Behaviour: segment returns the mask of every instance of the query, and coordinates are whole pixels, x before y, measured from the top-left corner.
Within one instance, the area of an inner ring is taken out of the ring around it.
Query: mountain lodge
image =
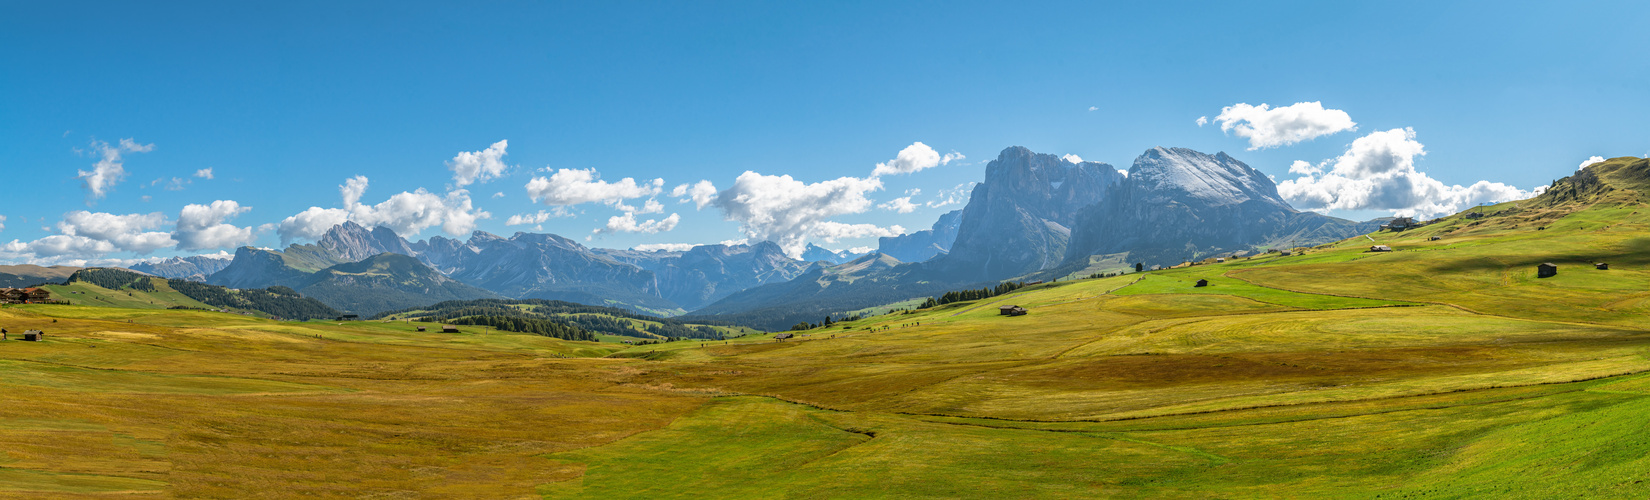
[[[0,288],[0,303],[18,304],[31,303],[39,303],[51,301],[50,292],[44,289],[38,288]]]

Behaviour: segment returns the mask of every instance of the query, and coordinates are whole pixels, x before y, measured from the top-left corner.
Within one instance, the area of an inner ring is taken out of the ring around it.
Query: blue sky
[[[1424,144],[1383,165],[1455,187],[1489,180],[1525,192],[1569,174],[1587,158],[1650,155],[1650,32],[1640,26],[1650,12],[1645,3],[1298,2],[1227,4],[864,2],[487,3],[483,5],[300,2],[258,3],[8,2],[0,5],[0,163],[11,202],[0,208],[0,262],[81,262],[214,252],[244,243],[282,247],[282,221],[316,206],[317,221],[349,216],[419,230],[416,240],[454,230],[554,232],[594,246],[713,242],[745,238],[819,242],[833,248],[875,246],[875,234],[923,229],[956,205],[929,207],[947,190],[982,177],[985,162],[1012,144],[1127,168],[1133,158],[1154,145],[1227,152],[1281,181],[1314,176],[1295,188],[1297,203],[1358,220],[1408,210],[1441,210],[1438,200],[1359,202],[1338,189],[1370,179],[1346,176],[1369,157],[1353,154],[1355,141],[1378,153]],[[1312,102],[1344,113],[1357,127],[1252,150],[1257,140],[1220,127],[1222,109],[1239,103],[1280,107]],[[455,187],[455,156],[485,150],[505,140],[502,175]],[[872,177],[872,170],[915,144],[966,157],[927,168]],[[527,185],[563,169],[592,170],[602,184],[532,200]],[[739,193],[774,195],[761,206],[681,203],[674,187],[708,180],[725,200]],[[100,161],[98,140],[117,153],[125,176],[95,196],[80,175]],[[358,211],[345,206],[339,187],[359,175],[369,179]],[[510,227],[510,216],[542,212],[562,216]],[[881,207],[917,188],[908,213]],[[772,225],[751,218],[795,216],[801,223]],[[433,215],[395,212],[416,204],[438,207]],[[375,206],[404,191],[400,206]]]

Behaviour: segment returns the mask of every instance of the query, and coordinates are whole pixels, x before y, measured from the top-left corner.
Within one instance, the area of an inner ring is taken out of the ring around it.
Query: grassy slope
[[[1371,254],[1363,237],[1288,258],[1274,255],[1137,275],[1039,285],[1005,296],[847,323],[779,343],[766,334],[719,342],[682,342],[626,348],[518,335],[418,334],[407,323],[280,323],[205,312],[38,306],[0,308],[0,324],[52,330],[48,343],[0,343],[1,374],[0,497],[8,490],[148,491],[181,496],[445,496],[587,498],[1326,497],[1372,498],[1591,497],[1641,498],[1649,495],[1650,334],[1642,314],[1650,278],[1650,208],[1616,192],[1600,207],[1488,207],[1497,216],[1372,237],[1398,252]],[[1558,278],[1534,279],[1533,263],[1551,260],[1562,266]],[[1030,307],[1028,317],[997,316],[1004,303]],[[1578,265],[1608,259],[1609,272]]]

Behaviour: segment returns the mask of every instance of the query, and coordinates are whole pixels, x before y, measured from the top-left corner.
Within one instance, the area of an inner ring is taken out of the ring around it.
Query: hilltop
[[[1650,465],[1650,442],[1639,438],[1650,403],[1650,258],[1650,205],[1643,202],[1650,161],[1619,157],[1560,180],[1536,199],[1479,207],[1410,230],[1374,232],[1285,254],[1274,252],[1149,272],[1036,284],[992,297],[843,321],[780,340],[771,335],[626,346],[493,331],[419,332],[401,319],[447,317],[469,308],[510,308],[523,314],[584,315],[575,304],[525,301],[457,302],[361,322],[285,323],[199,311],[33,305],[0,307],[4,327],[48,329],[47,341],[0,343],[10,447],[0,489],[66,493],[135,492],[180,496],[234,496],[272,483],[312,496],[357,496],[415,490],[496,497],[601,498],[674,496],[773,497],[841,496],[1069,498],[1075,496],[1186,497],[1641,497],[1650,487],[1630,480]],[[885,255],[839,265],[812,265],[805,275],[841,287],[905,265]],[[1556,263],[1555,277],[1537,278],[1535,264]],[[1026,316],[1000,316],[1004,304],[1028,308]]]

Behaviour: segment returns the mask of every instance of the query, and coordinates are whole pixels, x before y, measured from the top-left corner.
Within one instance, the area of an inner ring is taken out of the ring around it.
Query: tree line
[[[231,290],[224,287],[177,279],[166,281],[172,289],[187,297],[206,304],[222,308],[234,308],[255,310],[280,318],[301,320],[336,317],[340,312],[313,298],[304,297],[289,287],[277,286],[264,289]]]
[[[929,308],[956,302],[979,300],[1009,293],[1026,286],[1024,282],[1005,282],[992,287],[947,292],[938,297],[930,297],[918,308]]]
[[[478,315],[453,318],[422,318],[418,321],[457,325],[486,326],[503,331],[527,333],[566,340],[583,341],[599,341],[595,334],[575,326],[548,320],[520,317]]]

